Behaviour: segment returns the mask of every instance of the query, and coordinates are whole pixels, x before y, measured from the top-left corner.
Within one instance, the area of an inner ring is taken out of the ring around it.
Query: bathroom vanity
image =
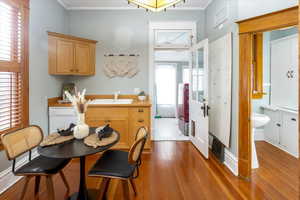
[[[137,100],[135,96],[121,96],[121,98],[116,101],[113,100],[112,95],[93,95],[91,96],[86,96],[87,99],[93,99],[92,103],[88,107],[85,117],[87,124],[92,127],[99,127],[108,124],[120,133],[120,142],[113,148],[122,149],[129,149],[133,143],[135,139],[135,135],[137,131],[140,127],[144,126],[148,128],[149,132],[151,132],[151,117],[150,119],[151,111],[151,105],[150,101],[145,101],[141,102]],[[53,98],[48,100],[49,112],[49,132],[55,132],[57,128],[62,128],[72,122],[76,124],[76,116],[74,110],[70,104],[58,104],[58,98]],[[149,135],[147,142],[144,149],[151,149],[151,136]],[[133,99],[130,101],[128,100]]]
[[[298,111],[295,111],[287,109],[277,107],[267,106],[263,106],[264,112],[271,119],[269,123],[264,126],[264,140],[281,149],[298,158],[299,154],[298,149],[298,140],[299,142],[298,133]]]

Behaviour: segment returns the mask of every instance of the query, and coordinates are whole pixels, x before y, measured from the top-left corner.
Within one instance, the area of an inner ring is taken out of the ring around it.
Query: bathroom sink
[[[270,119],[270,117],[264,114],[254,113],[252,115],[253,128],[258,128],[264,126],[268,123],[269,123]]]
[[[115,99],[117,100],[113,99],[95,99],[93,100],[92,100],[90,104],[92,105],[107,104],[132,104],[133,100],[134,99]]]

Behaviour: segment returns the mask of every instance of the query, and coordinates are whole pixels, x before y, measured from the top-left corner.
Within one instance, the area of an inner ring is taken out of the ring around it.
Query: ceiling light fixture
[[[185,2],[185,0],[128,0],[129,5],[131,3],[132,3],[138,6],[138,8],[140,7],[144,8],[148,11],[149,10],[153,12],[159,12],[165,10],[167,10],[165,9],[172,6],[175,7],[175,5],[181,2]]]

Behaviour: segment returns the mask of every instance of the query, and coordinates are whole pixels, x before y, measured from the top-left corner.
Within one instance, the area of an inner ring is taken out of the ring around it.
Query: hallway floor
[[[282,162],[286,167],[280,174],[278,169],[272,168],[272,165],[279,161],[280,157],[274,158],[274,152],[270,149],[258,144],[258,149],[259,155],[267,155],[260,164],[265,166],[254,172],[251,183],[236,177],[223,165],[218,162],[211,156],[209,160],[205,160],[190,142],[179,142],[166,141],[162,142],[153,142],[153,153],[143,154],[143,161],[140,172],[140,176],[136,181],[138,191],[138,195],[134,197],[131,190],[131,200],[216,200],[237,200],[241,199],[250,200],[288,200],[299,199],[297,195],[298,181],[298,175],[295,170],[298,165],[290,166],[288,164],[297,164],[289,161]],[[79,182],[79,163],[78,159],[74,159],[64,170],[68,181],[71,186],[71,194],[77,190]],[[0,200],[13,200],[18,199],[24,180],[21,180],[7,191],[0,196]],[[60,178],[56,175],[54,180],[55,184],[56,200],[63,200],[66,191]],[[91,178],[87,178],[87,184],[89,188],[95,188],[99,187],[100,179]],[[40,199],[47,200],[47,194],[44,180],[42,178],[40,194]],[[116,195],[108,200],[122,200],[122,189],[119,184],[116,188]],[[27,194],[26,200],[33,200],[33,194],[34,182],[31,180]],[[97,155],[87,157],[87,171],[98,157]]]
[[[162,118],[158,119],[155,119],[154,124],[153,140],[156,141],[185,141],[189,140],[189,137],[182,134],[178,127],[178,119],[176,118]]]

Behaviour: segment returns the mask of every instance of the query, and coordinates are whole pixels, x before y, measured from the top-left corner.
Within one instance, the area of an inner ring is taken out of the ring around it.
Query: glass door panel
[[[204,76],[204,48],[201,48],[197,50],[197,59],[198,65],[197,63],[198,68],[197,75],[197,80],[198,84],[197,91],[197,100],[200,102],[204,102],[206,101],[205,97],[204,86],[205,83],[203,82],[205,81]]]

